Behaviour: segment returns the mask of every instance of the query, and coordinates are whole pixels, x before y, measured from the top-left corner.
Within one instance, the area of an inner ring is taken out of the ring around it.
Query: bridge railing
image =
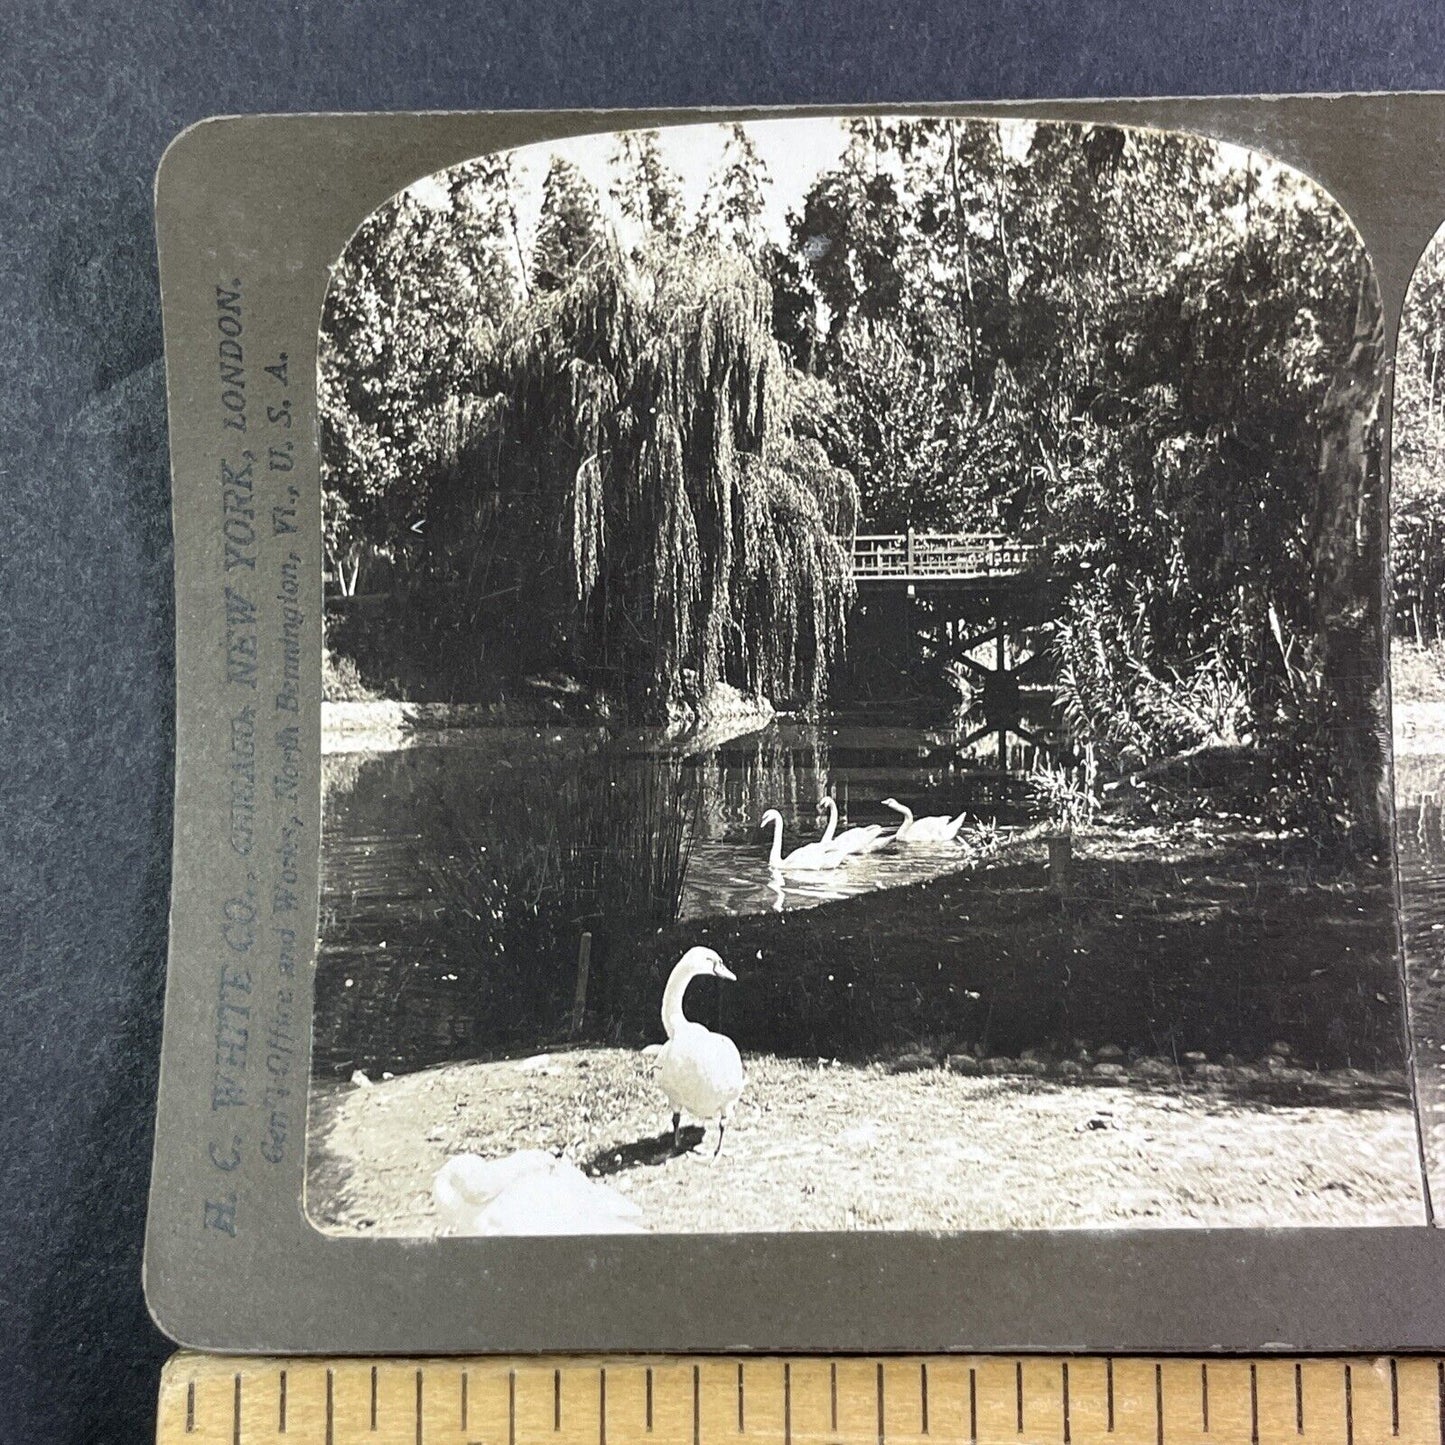
[[[1015,575],[1029,567],[1038,555],[1039,547],[1016,541],[1005,534],[983,533],[936,533],[912,532],[901,534],[869,534],[855,536],[851,552],[856,581],[952,579]]]

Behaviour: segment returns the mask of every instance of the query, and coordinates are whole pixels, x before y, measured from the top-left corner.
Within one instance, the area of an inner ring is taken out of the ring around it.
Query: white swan
[[[918,844],[949,842],[955,840],[963,825],[967,815],[963,813],[952,819],[945,815],[937,815],[915,819],[911,810],[894,799],[883,799],[883,805],[902,814],[903,818],[894,836],[898,842]]]
[[[783,820],[778,810],[770,809],[762,817],[760,826],[773,825],[774,831],[768,867],[774,872],[787,871],[813,872],[834,869],[847,863],[847,856],[819,843],[805,844],[784,856],[782,852]]]
[[[617,1234],[643,1232],[640,1207],[616,1189],[589,1178],[577,1165],[541,1150],[522,1150],[500,1159],[486,1160],[475,1154],[461,1154],[448,1159],[434,1176],[432,1192],[445,1233],[464,1236]]]
[[[838,819],[837,806],[833,796],[824,796],[822,805],[828,812],[828,821],[818,845],[842,855],[870,852],[891,840],[891,836],[883,837],[884,829],[879,825],[870,825],[850,828],[835,836]]]
[[[673,1109],[674,1147],[679,1146],[681,1117],[685,1113],[705,1124],[717,1120],[719,1128],[715,1157],[720,1152],[726,1124],[746,1081],[739,1051],[731,1039],[685,1017],[682,998],[692,978],[708,974],[735,982],[735,976],[712,949],[697,946],[688,950],[673,969],[664,992],[661,1015],[668,1042],[659,1051],[659,1081]]]

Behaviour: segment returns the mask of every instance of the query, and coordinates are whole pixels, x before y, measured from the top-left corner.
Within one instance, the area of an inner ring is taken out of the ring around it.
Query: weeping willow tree
[[[787,366],[771,333],[771,289],[748,262],[689,243],[627,257],[613,250],[553,294],[539,296],[513,314],[478,377],[472,426],[434,508],[436,560],[479,647],[507,636],[514,657],[534,669],[556,665],[616,696],[636,718],[656,718],[721,681],[775,698],[817,699],[842,640],[852,584],[846,549],[855,526],[857,495],[852,477],[829,462],[817,424],[828,408],[821,387]]]

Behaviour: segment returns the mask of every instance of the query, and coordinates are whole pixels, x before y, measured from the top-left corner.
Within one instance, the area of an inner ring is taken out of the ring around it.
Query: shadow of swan
[[[580,1164],[584,1172],[593,1177],[615,1175],[636,1167],[656,1167],[695,1148],[701,1143],[705,1132],[701,1126],[689,1125],[681,1130],[679,1146],[675,1148],[671,1129],[656,1136],[640,1139],[627,1144],[607,1146]]]

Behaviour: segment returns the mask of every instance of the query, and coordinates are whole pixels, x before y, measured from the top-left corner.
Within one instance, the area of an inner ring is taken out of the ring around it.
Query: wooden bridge
[[[1017,577],[1031,569],[1043,549],[997,533],[926,533],[911,531],[901,534],[855,535],[851,548],[854,577],[859,585],[913,583],[991,584]]]
[[[851,547],[852,570],[858,587],[855,620],[893,658],[916,657],[918,650],[968,677],[976,692],[981,724],[962,741],[963,749],[988,736],[996,738],[996,766],[1008,769],[1010,734],[1036,750],[1049,748],[1049,742],[1024,724],[1025,698],[1032,692],[1049,692],[1049,658],[1031,644],[1032,630],[1052,614],[1051,586],[1042,562],[1045,549],[998,533],[929,533],[910,531],[900,534],[855,535]]]

